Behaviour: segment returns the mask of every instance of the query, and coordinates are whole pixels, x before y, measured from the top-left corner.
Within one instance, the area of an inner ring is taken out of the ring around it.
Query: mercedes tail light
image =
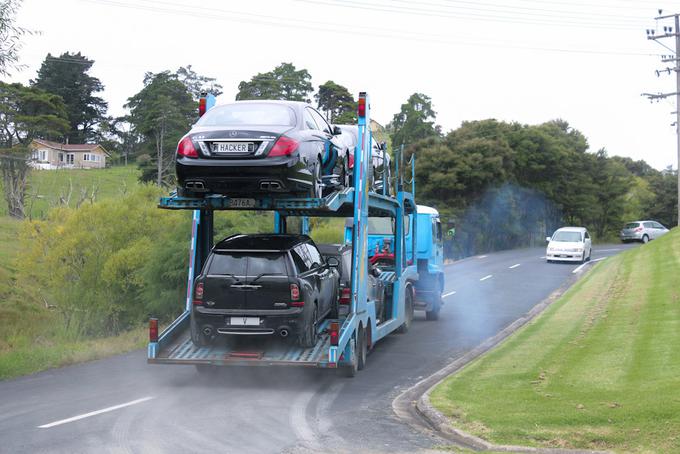
[[[193,142],[189,136],[187,136],[180,141],[177,148],[177,155],[192,158],[198,158],[198,153],[196,149],[193,144]]]
[[[281,136],[275,143],[267,156],[271,157],[286,156],[290,156],[298,147],[299,143],[295,140],[285,136]]]

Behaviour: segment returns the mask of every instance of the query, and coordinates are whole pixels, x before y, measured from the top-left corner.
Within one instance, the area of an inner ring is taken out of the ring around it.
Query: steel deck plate
[[[330,345],[330,337],[325,333],[320,334],[320,340],[313,348],[302,348],[296,345],[293,339],[283,339],[271,337],[263,338],[254,338],[254,336],[220,336],[213,345],[202,347],[195,346],[191,340],[187,329],[169,344],[166,348],[162,349],[156,358],[149,359],[150,363],[200,364],[257,366],[264,365],[290,365],[320,367],[329,367],[328,352]]]

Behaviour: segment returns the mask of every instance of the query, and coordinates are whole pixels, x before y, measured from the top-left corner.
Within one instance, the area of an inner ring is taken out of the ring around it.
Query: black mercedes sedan
[[[176,168],[179,196],[196,197],[206,193],[213,193],[234,196],[262,193],[290,196],[321,197],[324,189],[322,176],[336,176],[325,180],[339,186],[347,185],[349,178],[349,151],[345,141],[340,139],[341,130],[330,125],[319,112],[306,103],[287,101],[239,101],[216,106],[206,112],[188,133],[179,142],[176,154]]]
[[[195,281],[191,326],[192,341],[198,346],[207,345],[221,335],[275,336],[295,339],[301,347],[313,347],[317,341],[319,323],[328,316],[337,317],[338,309],[338,260],[333,258],[324,259],[311,239],[304,235],[270,234],[233,235],[218,243],[212,250],[200,274]]]

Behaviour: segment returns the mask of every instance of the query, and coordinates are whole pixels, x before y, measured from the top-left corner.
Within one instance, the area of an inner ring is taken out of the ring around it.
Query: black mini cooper
[[[308,236],[280,234],[254,234],[250,235],[234,235],[219,242],[212,250],[200,274],[195,281],[191,326],[192,341],[198,346],[208,345],[220,335],[274,335],[283,338],[294,337],[302,347],[312,347],[317,343],[318,323],[328,316],[337,317],[338,307],[338,260],[334,258],[324,260],[316,246]]]
[[[275,194],[290,196],[321,197],[324,186],[322,177],[336,175],[328,180],[328,185],[345,186],[349,184],[350,153],[347,144],[339,137],[342,132],[339,128],[331,126],[316,110],[306,103],[287,101],[239,101],[214,107],[206,112],[188,133],[179,142],[176,154],[176,169],[178,184],[178,194],[190,197],[211,193],[235,196],[260,193]]]

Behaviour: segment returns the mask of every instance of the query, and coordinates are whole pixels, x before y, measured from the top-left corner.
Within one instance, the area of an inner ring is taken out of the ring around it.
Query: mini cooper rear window
[[[232,274],[238,276],[245,276],[254,277],[263,274],[286,274],[285,256],[280,253],[249,253],[217,253],[213,256],[208,273],[211,275],[227,275]]]
[[[264,126],[268,125],[285,126],[294,126],[296,122],[295,112],[289,107],[285,105],[261,103],[236,103],[216,107],[205,113],[197,123],[198,126]]]

